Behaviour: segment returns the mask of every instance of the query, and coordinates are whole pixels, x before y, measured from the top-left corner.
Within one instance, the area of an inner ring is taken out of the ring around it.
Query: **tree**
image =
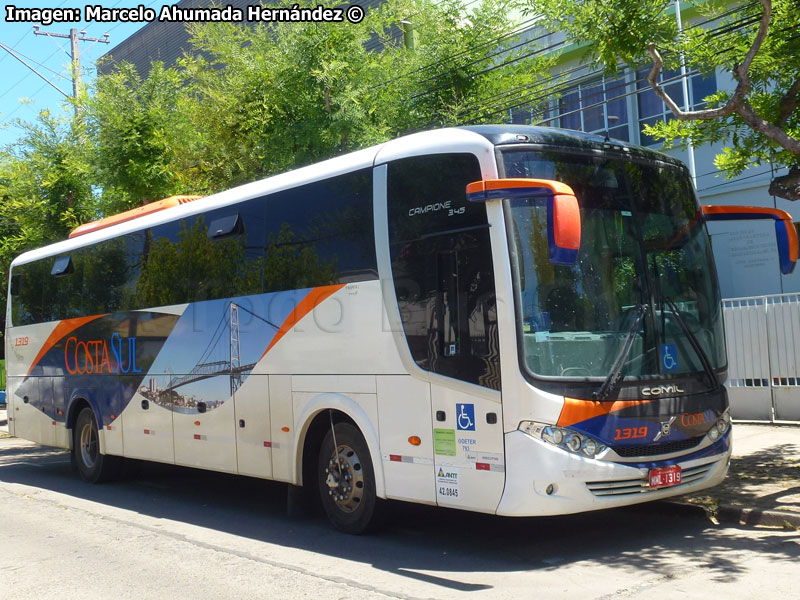
[[[176,69],[166,69],[161,62],[154,62],[148,76],[141,78],[132,64],[124,63],[112,74],[98,77],[93,94],[86,101],[85,113],[88,125],[88,134],[95,143],[92,159],[94,183],[101,188],[104,213],[111,214],[136,207],[178,193],[192,193],[205,187],[200,170],[193,164],[187,162],[193,156],[192,151],[200,137],[187,110],[188,95],[185,89],[185,75]]]
[[[515,28],[509,16],[510,0],[485,0],[469,7],[457,0],[391,0],[368,12],[362,23],[285,23],[244,28],[231,22],[192,25],[192,44],[203,53],[201,57],[189,56],[180,63],[186,74],[196,127],[205,138],[196,162],[201,163],[212,188],[217,189],[294,168],[383,141],[400,134],[419,129],[496,119],[496,112],[482,116],[499,95],[517,88],[535,89],[538,73],[546,73],[552,60],[511,47],[518,40],[507,33]],[[412,24],[419,43],[408,48],[398,27]],[[300,6],[315,6],[315,1],[305,0]],[[299,4],[291,0],[284,0],[286,7]]]
[[[666,146],[723,142],[727,145],[714,163],[730,178],[738,175],[751,165],[772,164],[778,167],[789,167],[788,175],[774,178],[769,193],[791,200],[800,200],[800,40],[796,34],[800,19],[797,0],[761,0],[757,3],[733,3],[728,0],[692,0],[681,3],[703,14],[713,26],[678,28],[675,16],[670,10],[676,3],[672,0],[521,0],[528,11],[542,15],[548,25],[565,32],[570,41],[586,44],[586,59],[613,74],[622,65],[636,67],[652,63],[647,81],[672,112],[674,120],[647,129],[646,133],[664,140]],[[729,73],[737,84],[733,92],[718,92],[706,98],[706,107],[700,110],[686,110],[678,105],[657,81],[662,68],[678,68],[682,56],[688,68],[707,75],[718,69]]]
[[[14,257],[25,251],[66,238],[70,230],[91,218],[95,211],[96,200],[92,193],[89,175],[88,145],[80,122],[54,118],[48,111],[42,111],[35,123],[21,123],[23,134],[20,140],[0,151],[0,274],[0,314],[4,323],[9,267]]]

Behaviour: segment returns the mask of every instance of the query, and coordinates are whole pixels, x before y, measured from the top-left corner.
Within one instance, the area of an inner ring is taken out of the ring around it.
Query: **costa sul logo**
[[[118,333],[114,333],[108,341],[104,339],[83,341],[74,336],[68,338],[64,349],[65,367],[68,373],[72,375],[99,374],[105,373],[114,374],[141,373],[136,364],[136,337],[122,338]]]
[[[685,413],[680,416],[681,425],[685,427],[689,427],[701,425],[706,422],[706,416],[702,413]]]

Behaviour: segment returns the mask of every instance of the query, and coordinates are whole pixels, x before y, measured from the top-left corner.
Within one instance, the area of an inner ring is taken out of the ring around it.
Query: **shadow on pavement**
[[[723,529],[686,512],[695,510],[661,502],[579,515],[516,519],[396,502],[388,503],[388,522],[381,533],[358,537],[337,533],[320,517],[293,519],[286,518],[286,485],[274,482],[146,462],[134,480],[93,486],[79,481],[70,471],[68,453],[35,446],[15,450],[5,445],[12,440],[0,440],[0,482],[32,486],[136,512],[150,517],[173,520],[251,539],[301,549],[368,564],[382,570],[454,590],[474,591],[491,587],[455,580],[452,573],[550,570],[587,561],[648,570],[655,574],[670,575],[679,558],[706,569],[708,578],[731,583],[745,572],[736,559],[740,551],[757,551],[767,557],[789,561],[800,559],[800,544],[786,542],[785,533],[763,531],[756,538],[726,534]]]
[[[722,484],[704,492],[686,496],[687,499],[701,501],[705,503],[757,509],[763,511],[785,511],[800,514],[800,446],[789,444],[763,449],[744,456],[733,458],[728,475]]]

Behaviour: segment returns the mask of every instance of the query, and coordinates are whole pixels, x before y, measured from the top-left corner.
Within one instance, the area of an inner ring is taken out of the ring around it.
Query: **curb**
[[[762,526],[784,528],[790,527],[800,529],[800,513],[772,510],[764,510],[723,505],[718,508],[715,515],[717,521],[749,526]]]
[[[687,514],[693,513],[694,517],[700,517],[718,523],[728,523],[753,527],[792,528],[800,529],[800,513],[774,510],[764,510],[753,508],[747,508],[729,505],[721,505],[715,510],[709,507],[699,504],[678,501],[672,502],[667,501],[666,504]]]

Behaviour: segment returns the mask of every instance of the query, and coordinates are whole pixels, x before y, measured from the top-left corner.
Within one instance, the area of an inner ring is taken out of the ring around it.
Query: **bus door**
[[[394,309],[403,333],[395,338],[412,377],[429,382],[433,446],[433,493],[437,504],[494,513],[504,486],[504,443],[501,405],[496,296],[486,204],[468,202],[465,191],[467,184],[483,178],[480,163],[475,154],[464,152],[407,157],[386,163],[386,192],[389,252],[396,304],[386,306],[390,314]]]
[[[438,505],[489,512],[496,510],[504,485],[504,450],[499,387],[500,383],[496,306],[491,264],[491,254],[488,250],[488,229],[450,238],[451,249],[437,253],[434,266],[438,281],[429,330],[429,349],[433,371],[451,377],[453,381],[432,380],[431,397],[435,459],[435,491]]]

